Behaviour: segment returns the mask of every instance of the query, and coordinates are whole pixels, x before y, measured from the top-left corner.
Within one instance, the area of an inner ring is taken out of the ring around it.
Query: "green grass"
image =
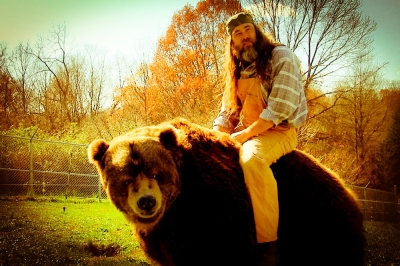
[[[132,233],[131,227],[120,212],[108,201],[98,202],[94,199],[37,198],[33,199],[14,197],[9,198],[0,198],[0,265],[96,265],[100,266],[107,265],[147,265],[145,257]],[[373,222],[365,222],[366,233],[368,244],[366,251],[366,266],[394,266],[400,265],[400,224],[396,224]]]
[[[366,248],[366,265],[371,266],[400,266],[400,224],[377,222],[363,222],[366,230],[366,235],[368,244]]]
[[[0,265],[146,265],[143,253],[138,246],[138,242],[132,234],[132,228],[110,202],[106,201],[100,203],[92,200],[70,199],[63,201],[53,199],[49,201],[40,200],[20,200],[14,199],[0,200]],[[94,256],[92,252],[97,252],[99,256]]]

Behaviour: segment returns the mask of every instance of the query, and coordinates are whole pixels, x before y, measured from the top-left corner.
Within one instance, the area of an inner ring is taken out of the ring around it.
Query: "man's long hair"
[[[224,68],[225,86],[222,105],[223,105],[223,109],[231,114],[236,113],[241,104],[237,96],[237,81],[240,77],[241,68],[239,59],[235,57],[233,50],[233,42],[230,35],[227,40],[225,52],[225,64]],[[261,79],[261,81],[270,81],[270,74],[271,70],[266,68],[271,66],[268,62],[271,56],[272,50],[280,44],[273,39],[272,35],[264,33],[259,26],[255,25],[256,41],[254,47],[258,54],[255,64],[257,74]]]

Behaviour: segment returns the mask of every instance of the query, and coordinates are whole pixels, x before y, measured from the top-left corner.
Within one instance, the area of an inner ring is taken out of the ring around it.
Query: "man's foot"
[[[267,242],[258,244],[256,250],[257,261],[256,265],[259,266],[275,266],[278,264],[279,260],[278,248],[277,241],[273,241],[271,242]]]

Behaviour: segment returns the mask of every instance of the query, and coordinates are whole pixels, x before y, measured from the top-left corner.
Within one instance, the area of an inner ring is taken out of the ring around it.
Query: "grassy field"
[[[46,201],[39,199],[35,201],[15,198],[0,201],[0,265],[146,265],[144,256],[138,245],[138,243],[132,234],[131,226],[126,223],[123,217],[109,201],[100,202],[92,200],[75,199]]]
[[[107,201],[99,203],[93,200],[71,199],[66,200],[44,199],[29,200],[20,198],[0,199],[0,265],[135,265],[147,265],[144,255],[134,237],[130,226],[125,221],[123,216]],[[368,240],[366,265],[375,266],[382,265],[395,266],[400,265],[400,225],[371,222],[365,222]]]

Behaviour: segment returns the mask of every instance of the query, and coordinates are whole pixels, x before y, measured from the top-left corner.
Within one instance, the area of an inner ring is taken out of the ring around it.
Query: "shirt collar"
[[[242,67],[240,79],[252,78],[256,77],[256,69],[255,62],[253,62],[253,63],[249,65],[245,68],[243,70],[243,65]]]

